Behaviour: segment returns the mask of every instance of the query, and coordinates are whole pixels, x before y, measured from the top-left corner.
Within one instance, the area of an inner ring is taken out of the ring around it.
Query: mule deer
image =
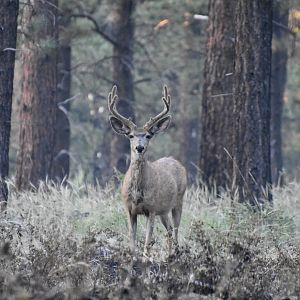
[[[187,186],[186,172],[185,168],[176,160],[171,157],[165,157],[150,163],[146,158],[146,153],[149,142],[154,136],[168,128],[172,117],[168,114],[170,107],[171,98],[166,87],[164,87],[164,95],[162,99],[165,108],[155,117],[150,119],[142,128],[138,128],[131,120],[126,118],[119,113],[116,108],[116,103],[118,99],[116,86],[114,86],[108,97],[108,106],[111,114],[110,121],[112,127],[116,133],[124,135],[130,139],[131,155],[130,165],[123,182],[121,193],[127,210],[128,218],[129,233],[131,240],[131,246],[133,255],[135,256],[136,237],[137,225],[137,215],[144,214],[147,218],[146,235],[143,255],[148,258],[149,252],[149,246],[154,226],[155,215],[159,215],[162,223],[167,230],[168,238],[168,251],[170,256],[172,245],[172,234],[177,247],[178,243],[178,229],[181,218],[183,198]],[[172,215],[172,225],[169,216],[170,211]]]

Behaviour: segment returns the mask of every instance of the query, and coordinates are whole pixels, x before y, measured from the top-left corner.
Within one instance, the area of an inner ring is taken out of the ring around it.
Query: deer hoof
[[[138,260],[136,254],[133,254],[132,256],[132,260],[133,262],[137,262]]]

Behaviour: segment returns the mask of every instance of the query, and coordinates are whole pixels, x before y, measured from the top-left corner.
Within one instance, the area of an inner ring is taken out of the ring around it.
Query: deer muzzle
[[[136,150],[140,155],[144,150],[145,148],[141,145],[137,145],[139,146],[136,146]]]

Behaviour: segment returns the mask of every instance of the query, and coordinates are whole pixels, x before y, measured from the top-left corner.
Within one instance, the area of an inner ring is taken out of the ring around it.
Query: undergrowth
[[[0,299],[300,299],[300,247],[299,243],[300,223],[300,184],[292,183],[274,190],[274,204],[261,211],[254,210],[233,200],[226,194],[217,197],[198,187],[190,188],[186,194],[179,239],[181,249],[171,258],[166,257],[165,231],[157,219],[150,260],[145,263],[139,260],[132,262],[130,254],[125,213],[119,192],[112,186],[102,189],[70,183],[66,186],[55,186],[43,183],[37,191],[17,193],[11,181],[10,186],[10,199],[7,211],[0,216]],[[138,218],[138,243],[140,256],[144,238],[145,228],[144,216]]]

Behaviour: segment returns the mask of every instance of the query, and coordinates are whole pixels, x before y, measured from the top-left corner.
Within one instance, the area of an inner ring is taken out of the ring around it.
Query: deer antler
[[[161,113],[160,113],[156,116],[152,118],[144,125],[144,129],[147,130],[152,127],[154,123],[155,123],[163,117],[168,114],[170,107],[171,102],[171,98],[168,92],[168,90],[167,86],[164,86],[164,95],[162,98],[162,100],[164,104],[164,108]]]
[[[128,119],[123,116],[117,111],[116,107],[116,103],[118,99],[117,91],[117,87],[118,86],[114,85],[111,91],[108,96],[108,106],[110,113],[122,122],[123,124],[132,129],[133,128],[137,126],[128,118]]]

